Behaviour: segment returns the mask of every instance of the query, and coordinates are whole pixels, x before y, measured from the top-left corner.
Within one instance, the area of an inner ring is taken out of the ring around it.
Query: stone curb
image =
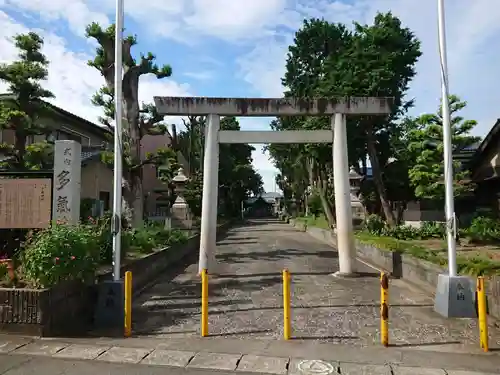
[[[135,344],[146,342],[142,339],[135,341],[129,339],[113,340],[96,340],[92,343],[77,339],[72,343],[47,339],[9,338],[0,338],[0,354],[49,357],[57,359],[94,361],[114,363],[177,367],[192,369],[219,370],[253,373],[286,374],[294,375],[303,374],[354,374],[393,375],[425,374],[432,375],[492,375],[498,372],[498,356],[487,354],[471,354],[466,356],[456,353],[437,353],[425,351],[389,349],[376,348],[372,349],[363,348],[353,349],[331,344],[311,345],[301,342],[277,342],[269,343],[263,340],[200,339],[196,338],[181,339],[187,344],[179,350],[175,348],[180,341],[152,339],[147,346]],[[231,348],[230,352],[214,351],[220,343],[222,347]],[[419,367],[423,363],[430,367]],[[128,342],[134,345],[126,346]]]

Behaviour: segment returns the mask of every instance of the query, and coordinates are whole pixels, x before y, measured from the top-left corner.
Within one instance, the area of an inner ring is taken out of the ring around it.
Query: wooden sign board
[[[51,208],[52,210],[51,189],[52,182],[49,178],[27,179],[0,179],[0,228],[5,229],[37,229],[49,227],[51,220]]]

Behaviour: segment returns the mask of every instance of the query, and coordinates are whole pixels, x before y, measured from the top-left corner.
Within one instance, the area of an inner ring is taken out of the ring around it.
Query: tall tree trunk
[[[131,195],[132,201],[129,203],[132,208],[132,226],[137,229],[143,225],[144,213],[144,197],[141,177],[135,176],[132,181],[131,191]]]
[[[26,151],[26,147],[27,137],[24,132],[16,132],[15,135],[15,147],[17,163],[19,169],[24,169],[25,167],[24,162]]]
[[[328,180],[327,182],[326,176],[324,176],[318,171],[316,161],[312,157],[309,161],[309,166],[308,170],[310,183],[313,184],[314,180],[317,188],[317,192],[319,196],[322,203],[323,211],[328,222],[330,228],[333,228],[336,224],[333,206],[331,204],[328,199],[327,194]]]
[[[387,195],[382,177],[381,171],[375,145],[375,141],[373,132],[373,128],[370,126],[367,130],[367,145],[368,153],[372,169],[373,177],[374,181],[378,194],[380,198],[380,202],[386,219],[387,224],[392,227],[396,226],[396,221],[389,201]]]
[[[336,221],[335,216],[333,213],[333,208],[327,197],[326,190],[324,186],[328,182],[324,181],[318,181],[318,185],[322,185],[323,186],[319,188],[319,195],[322,203],[323,209],[324,212],[330,228],[332,228],[336,225]]]

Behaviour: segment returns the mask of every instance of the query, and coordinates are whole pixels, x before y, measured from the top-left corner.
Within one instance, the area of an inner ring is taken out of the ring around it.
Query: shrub
[[[420,235],[423,239],[430,238],[445,238],[446,236],[446,225],[445,223],[435,222],[424,222],[421,228],[420,229]]]
[[[315,217],[316,217],[323,213],[323,207],[319,191],[317,189],[313,189],[310,196],[308,198],[308,202],[307,200],[309,212]]]
[[[478,243],[483,243],[500,242],[500,222],[499,220],[487,217],[477,217],[472,220],[470,227],[464,231],[465,236],[469,238],[471,242]]]
[[[91,227],[80,225],[73,226],[53,224],[50,228],[37,232],[27,240],[22,257],[23,273],[27,282],[34,287],[50,287],[62,281],[71,280],[84,280],[88,277],[93,275],[99,260],[99,250],[97,237]]]
[[[422,239],[421,233],[421,229],[406,225],[400,225],[393,228],[384,228],[381,234],[387,236],[402,240]]]
[[[112,262],[113,256],[113,235],[111,230],[112,216],[112,212],[106,212],[103,216],[96,218],[89,217],[88,220],[89,224],[94,232],[97,240],[100,253],[99,257],[101,263],[108,264]],[[131,237],[131,233],[125,229],[126,220],[122,216],[121,248],[121,260],[125,258],[126,254],[130,247]]]
[[[386,226],[386,224],[383,219],[379,216],[374,214],[371,214],[366,217],[364,221],[363,228],[368,232],[374,235],[381,235],[384,230]]]
[[[178,244],[187,242],[187,235],[184,231],[178,230],[167,230],[159,226],[147,226],[142,228],[132,230],[130,243],[132,247],[143,253],[149,253],[157,249],[168,246],[172,246]]]
[[[406,225],[401,225],[391,228],[386,226],[386,224],[380,216],[376,215],[369,215],[364,222],[364,230],[373,235],[380,236],[387,236],[402,240],[428,239],[431,238],[443,238],[446,234],[446,229],[444,223],[426,222],[419,228]]]

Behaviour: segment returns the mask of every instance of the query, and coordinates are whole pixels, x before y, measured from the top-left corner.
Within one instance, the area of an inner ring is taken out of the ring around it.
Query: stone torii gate
[[[218,189],[219,143],[226,143],[332,143],[336,216],[337,224],[337,248],[339,256],[339,269],[336,274],[340,276],[351,276],[355,274],[355,249],[350,201],[349,173],[346,126],[346,115],[385,115],[390,113],[392,98],[353,97],[330,99],[300,99],[292,98],[282,99],[274,98],[270,99],[187,97],[153,97],[159,114],[173,116],[207,116],[206,134],[205,141],[202,208],[199,261],[199,271],[213,269],[215,261]],[[331,116],[331,130],[255,131],[229,131],[219,130],[221,116],[267,117],[288,116]]]

